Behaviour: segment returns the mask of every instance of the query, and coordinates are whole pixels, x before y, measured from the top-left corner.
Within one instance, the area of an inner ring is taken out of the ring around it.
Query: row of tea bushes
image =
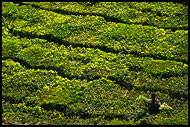
[[[11,8],[16,7],[15,11],[19,9],[16,14],[9,12],[3,12],[4,19],[6,19],[3,24],[12,24],[12,26],[6,26],[13,30],[12,31],[14,35],[20,34],[21,36],[36,37],[47,39],[50,41],[54,41],[60,45],[62,44],[67,45],[72,45],[75,47],[87,47],[98,48],[107,52],[117,52],[122,51],[133,54],[139,56],[149,56],[158,59],[167,59],[181,61],[187,63],[188,61],[188,54],[187,50],[188,44],[188,31],[180,30],[173,32],[169,30],[159,29],[152,26],[132,25],[110,22],[106,22],[102,17],[96,16],[85,16],[63,15],[59,14],[49,11],[36,9],[36,10],[27,15],[24,15],[28,18],[18,18],[23,14],[19,12],[28,11],[35,8],[25,5],[19,6],[16,4],[8,5],[4,4],[3,7],[7,7]],[[34,15],[36,19],[38,16],[38,21],[36,21],[34,25],[31,25]],[[14,17],[18,17],[14,21]],[[24,21],[26,23],[20,23]]]
[[[33,107],[31,106],[26,106],[26,104],[24,103],[12,104],[9,102],[7,102],[3,101],[2,106],[3,104],[2,123],[4,125],[10,124],[13,125],[41,125],[50,124],[54,124],[54,125],[59,123],[65,119],[64,114],[60,112],[53,110],[55,111],[48,110],[50,111],[45,110],[39,106],[37,105]]]
[[[171,117],[164,117],[164,115],[163,114],[154,116],[147,116],[140,120],[136,122],[134,122],[134,120],[125,121],[127,120],[121,120],[117,118],[115,118],[112,120],[107,120],[102,116],[97,117],[99,118],[95,118],[79,119],[78,117],[74,116],[75,117],[70,117],[64,116],[64,113],[54,110],[45,110],[40,106],[33,106],[35,107],[28,106],[27,107],[25,103],[13,104],[6,102],[3,101],[3,112],[2,117],[3,115],[2,124],[5,125],[9,124],[14,125],[58,125],[62,124],[67,125],[114,125],[140,125],[145,124],[166,125],[187,125],[188,123],[188,117],[187,119],[188,113],[188,108],[184,108],[181,112]]]
[[[130,114],[126,114],[126,107],[130,108],[131,104],[136,97],[129,94],[133,94],[128,91],[129,90],[124,90],[117,84],[110,80],[104,78],[88,82],[85,80],[71,80],[58,76],[56,72],[52,71],[45,70],[41,70],[27,69],[21,66],[20,64],[9,59],[10,60],[3,60],[3,66],[2,70],[3,76],[3,92],[2,96],[3,101],[14,103],[16,104],[11,105],[21,109],[17,111],[19,111],[27,114],[36,115],[32,113],[36,112],[41,114],[39,117],[44,114],[49,113],[46,111],[50,110],[52,111],[56,110],[60,112],[63,112],[62,115],[67,116],[78,116],[81,118],[100,116],[103,116],[108,118],[113,117],[124,117],[125,114],[127,118],[128,117],[134,115],[135,112],[130,112]],[[3,110],[4,115],[10,115],[16,111],[8,112],[7,106]],[[35,109],[36,107],[37,109],[31,112],[31,109]],[[19,121],[20,115],[17,118]],[[119,109],[119,104],[121,106]]]
[[[109,124],[113,120],[117,118],[123,120],[126,125],[126,123],[130,124],[131,120],[135,119],[139,114],[143,112],[143,109],[141,109],[142,104],[135,100],[139,95],[143,95],[148,97],[151,94],[148,92],[138,91],[134,90],[130,91],[123,89],[117,84],[110,80],[103,78],[97,80],[93,80],[88,82],[85,80],[75,80],[77,79],[70,80],[66,78],[63,78],[57,75],[57,72],[50,70],[41,70],[27,69],[23,67],[18,63],[9,59],[2,61],[2,76],[3,89],[2,93],[3,109],[3,123],[6,124],[61,124],[59,123],[68,124],[74,124],[69,120],[72,120],[77,124],[81,123],[82,124],[88,123],[90,120],[94,122],[93,124]],[[163,100],[172,100],[167,94],[157,92],[159,99],[161,96]],[[181,110],[176,106],[172,106],[176,111]],[[173,102],[173,101],[168,102],[170,106]]]
[[[97,15],[102,16],[109,21],[115,21],[127,23],[139,24],[155,26],[161,28],[174,29],[172,30],[181,29],[188,29],[188,11],[187,6],[185,6],[181,4],[170,2],[99,2],[95,3],[92,7],[87,1],[87,3],[79,2],[23,2],[23,3],[28,5],[32,5],[35,7],[37,7],[61,13],[80,15],[87,15],[85,14],[93,15]]]
[[[127,71],[127,68],[137,71],[143,71],[154,76],[160,76],[164,78],[176,76],[182,76],[188,73],[187,70],[188,66],[179,62],[171,61],[155,60],[151,58],[140,58],[129,55],[120,54],[116,55],[112,53],[106,53],[101,51],[97,49],[87,48],[82,48],[78,47],[78,48],[67,47],[67,48],[63,46],[59,47],[56,44],[47,42],[46,40],[40,39],[34,38],[36,39],[27,39],[25,38],[19,39],[19,37],[5,35],[3,37],[3,41],[2,45],[3,49],[3,58],[18,58],[26,61],[29,65],[34,66],[43,66],[46,68],[53,67],[60,72],[64,72],[68,77],[88,78],[89,80],[102,77],[106,77],[112,79],[114,79],[119,82],[125,85],[134,82],[133,80],[137,77],[129,74],[129,71]],[[168,85],[164,85],[166,83],[162,83],[165,87],[167,90]],[[148,76],[139,76],[143,78]],[[128,82],[130,78],[131,82]],[[64,65],[62,60],[64,60]]]
[[[36,43],[45,44],[47,43],[47,41],[42,39],[34,38],[36,39],[31,39],[21,38],[18,36],[13,36],[10,31],[10,30],[5,27],[2,27],[2,48],[3,46],[2,51],[2,57],[3,59],[6,58],[16,57],[18,53],[19,52],[23,49],[27,47],[29,47]]]
[[[168,93],[169,94],[175,98],[179,98],[177,99],[183,98],[183,97],[187,99],[188,97],[188,77],[187,75],[180,77],[172,77],[162,78],[158,77],[156,78],[141,72],[137,74],[136,78],[134,78],[133,83],[135,88],[139,90],[159,91],[164,93]]]
[[[187,90],[187,82],[185,79],[183,85],[182,83],[177,85],[174,84],[175,80],[177,80],[179,76],[186,79],[184,76],[188,74],[188,65],[181,62],[172,61],[168,60],[155,60],[151,58],[147,57],[144,58],[134,57],[132,55],[108,53],[102,51],[98,49],[88,48],[79,48],[81,47],[73,48],[72,46],[66,47],[63,45],[59,46],[54,43],[47,42],[46,40],[37,38],[33,39],[29,39],[25,38],[19,39],[19,37],[11,36],[3,36],[2,45],[3,49],[2,54],[3,58],[11,58],[20,62],[29,68],[37,68],[53,70],[57,71],[60,75],[69,77],[70,78],[86,79],[91,80],[98,79],[102,77],[105,77],[115,81],[125,87],[129,89],[134,86],[141,89],[145,88],[148,90],[160,90],[166,93],[178,93],[182,96],[187,95],[186,88]],[[160,80],[173,77],[171,83],[166,83]],[[155,84],[152,82],[156,82]]]
[[[26,55],[30,56],[30,50],[33,50],[38,57],[39,57],[38,52],[42,53],[43,58],[44,59],[38,58],[41,60],[45,59],[44,57],[55,57],[58,59],[57,57],[63,57],[63,59],[69,59],[70,61],[74,61],[72,64],[76,64],[74,62],[81,61],[80,65],[82,64],[86,64],[90,62],[99,62],[98,64],[104,61],[102,60],[105,59],[111,62],[115,63],[120,64],[117,68],[121,68],[119,66],[124,67],[126,66],[122,65],[119,63],[125,64],[131,68],[136,69],[140,68],[139,72],[142,69],[147,72],[153,74],[154,76],[161,75],[162,75],[162,77],[170,76],[168,77],[187,74],[187,64],[184,64],[180,62],[178,62],[167,60],[166,61],[162,60],[155,60],[151,58],[147,57],[144,58],[134,57],[131,55],[120,54],[116,55],[112,53],[107,53],[97,49],[89,48],[82,48],[78,47],[76,48],[72,48],[72,46],[68,47],[66,47],[62,45],[58,47],[57,44],[53,43],[49,43],[47,40],[35,38],[33,39],[21,38],[20,40],[19,36],[15,37],[10,34],[7,28],[3,27],[3,36],[2,40],[3,40],[2,46],[3,44],[3,58],[10,57],[14,56],[19,58],[18,52],[20,52],[23,48],[22,52],[26,52],[27,54]],[[29,58],[29,59],[33,59],[32,56],[30,57],[23,59],[25,60]],[[100,60],[96,59],[98,57],[102,58]],[[29,64],[33,61],[28,61]],[[33,47],[30,46],[33,45],[37,45]],[[4,35],[6,33],[8,33],[8,35]],[[115,64],[113,65],[117,67],[117,65]],[[46,54],[44,54],[41,52],[44,52]],[[58,53],[58,51],[60,52],[62,53]],[[56,59],[54,62],[57,61]],[[37,46],[40,45],[39,47]],[[52,50],[50,51],[47,50]],[[95,55],[92,54],[97,54]]]
[[[109,29],[103,32],[103,33],[100,38],[101,38],[100,42],[105,44],[105,46],[111,49],[125,51],[128,53],[135,53],[138,57],[138,53],[140,55],[153,57],[157,59],[171,59],[176,60],[183,61],[187,63],[188,61],[188,47],[188,31],[180,30],[173,32],[167,30],[161,29],[156,29],[155,27],[136,25],[128,25],[119,23],[115,25],[114,25]]]

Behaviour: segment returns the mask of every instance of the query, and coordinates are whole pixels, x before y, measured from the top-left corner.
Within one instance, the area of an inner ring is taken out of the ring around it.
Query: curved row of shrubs
[[[110,19],[110,21],[114,20],[126,23],[135,24],[140,24],[154,26],[161,28],[171,29],[175,30],[180,29],[188,29],[188,11],[187,6],[184,6],[180,4],[171,2],[97,2],[91,6],[91,4],[82,2],[28,2],[22,2],[22,4],[30,5],[36,7],[58,12],[61,13],[81,15],[87,14],[91,15],[95,15],[102,16],[106,18]]]
[[[126,110],[132,110],[131,106],[135,97],[135,96],[127,90],[123,90],[120,86],[116,84],[112,81],[105,78],[95,80],[88,82],[85,80],[70,80],[66,78],[63,78],[57,75],[57,72],[54,71],[27,69],[21,66],[20,64],[9,59],[10,60],[3,60],[3,66],[2,70],[3,76],[3,89],[2,93],[3,101],[9,102],[17,104],[22,103],[27,106],[34,107],[38,106],[40,108],[47,110],[56,110],[64,113],[64,116],[72,117],[73,116],[78,116],[81,118],[95,117],[99,116],[110,117],[118,116],[119,117],[126,116],[126,120],[130,118],[127,117],[136,116],[135,112],[127,112],[130,114],[126,114]],[[16,98],[18,100],[13,100]],[[8,113],[6,110],[4,112]]]
[[[68,124],[73,124],[70,120],[74,119],[74,123],[78,124],[77,120],[81,122],[88,122],[88,120],[91,120],[97,123],[95,124],[109,124],[113,120],[117,118],[122,120],[129,124],[141,113],[143,112],[143,103],[138,102],[136,99],[139,95],[150,96],[149,92],[138,91],[134,90],[130,91],[123,89],[117,84],[112,81],[105,78],[94,80],[87,82],[87,80],[75,80],[77,79],[70,80],[66,78],[63,78],[57,75],[57,72],[50,70],[31,69],[27,69],[22,66],[18,63],[9,59],[2,61],[2,81],[3,85],[2,90],[3,112],[3,123],[8,124],[61,124],[59,123]],[[168,95],[163,93],[157,92],[159,98],[162,97],[161,101],[171,100],[167,102],[176,110],[181,110],[177,105],[171,105],[174,103]],[[97,120],[97,117],[101,119],[106,123],[101,123],[101,120]],[[32,118],[32,123],[28,120]],[[87,121],[83,121],[84,118]],[[53,120],[49,119],[52,118]],[[70,121],[67,123],[65,122]]]
[[[155,27],[151,26],[136,25],[130,24],[132,25],[110,22],[106,22],[103,17],[95,16],[85,16],[63,15],[52,12],[46,10],[36,9],[26,5],[20,6],[16,4],[3,4],[3,7],[6,7],[3,12],[3,26],[6,26],[13,30],[14,35],[27,33],[31,36],[43,38],[50,38],[50,40],[57,39],[56,43],[60,44],[63,42],[64,45],[73,45],[84,47],[100,48],[101,50],[114,52],[125,51],[123,52],[134,54],[138,56],[147,56],[160,59],[165,59],[181,61],[187,63],[188,61],[188,54],[187,50],[188,44],[188,31],[184,30],[180,30],[173,32],[169,30],[159,29]],[[9,9],[14,10],[15,7],[15,12],[10,12]],[[22,15],[26,12],[27,12],[23,18]],[[12,25],[6,25],[10,23]]]
[[[178,62],[167,60],[155,60],[151,58],[147,57],[143,58],[135,57],[130,55],[122,54],[107,53],[102,51],[98,49],[86,48],[79,48],[81,47],[73,48],[72,46],[68,47],[63,46],[59,46],[54,43],[47,42],[46,40],[40,39],[31,39],[15,37],[10,35],[4,35],[2,46],[3,47],[2,56],[4,58],[9,58],[21,60],[25,61],[31,68],[38,68],[53,69],[57,71],[60,75],[65,76],[72,78],[84,79],[91,80],[98,79],[102,77],[105,77],[115,81],[128,89],[132,89],[133,86],[138,86],[140,80],[141,88],[144,88],[142,81],[144,82],[145,76],[147,80],[145,86],[150,89],[163,89],[163,92],[169,92],[174,93],[173,90],[177,91],[180,89],[183,91],[180,95],[187,95],[186,90],[187,86],[186,82],[183,86],[183,90],[181,89],[182,84],[176,86],[181,88],[175,89],[177,87],[174,85],[168,85],[168,83],[161,83],[162,88],[160,88],[160,82],[155,84],[150,85],[148,82],[158,81],[167,78],[174,77],[176,80],[178,76],[183,77],[188,74],[188,65]],[[173,89],[169,89],[171,86]],[[150,74],[152,76],[147,76]],[[134,81],[138,81],[137,83]]]

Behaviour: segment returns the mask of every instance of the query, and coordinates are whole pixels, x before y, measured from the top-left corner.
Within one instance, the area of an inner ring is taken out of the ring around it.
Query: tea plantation
[[[188,8],[187,4],[168,2],[2,2],[2,124],[5,125],[188,125]],[[158,98],[163,106],[159,114],[154,115],[148,114],[147,107],[139,97],[150,98],[152,92],[156,93]]]

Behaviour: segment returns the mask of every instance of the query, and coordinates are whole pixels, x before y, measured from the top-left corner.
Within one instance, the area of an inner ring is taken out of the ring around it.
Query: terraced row
[[[21,38],[13,36],[9,33],[7,35],[3,34],[2,46],[3,48],[2,55],[3,59],[11,58],[12,59],[18,61],[24,65],[29,68],[36,68],[54,70],[58,72],[62,76],[71,79],[75,78],[80,79],[87,79],[88,81],[98,79],[104,77],[114,81],[124,87],[130,90],[134,87],[138,89],[150,90],[151,91],[156,91],[160,90],[162,92],[175,95],[180,96],[187,98],[188,93],[187,90],[187,83],[188,65],[181,62],[172,61],[168,60],[155,60],[151,58],[147,57],[143,58],[137,57],[132,56],[132,55],[108,53],[102,51],[98,49],[88,48],[79,48],[81,47],[73,48],[72,46],[66,47],[63,45],[59,46],[52,42],[47,42],[46,40],[37,38],[33,39]],[[9,30],[5,28],[3,29],[4,33]]]
[[[48,122],[48,124],[91,124],[111,124],[116,118],[125,121],[125,124],[134,124],[134,118],[138,117],[139,113],[143,111],[146,108],[140,107],[144,105],[135,99],[140,95],[148,96],[149,92],[136,91],[134,90],[130,91],[123,89],[117,84],[112,81],[105,78],[100,79],[87,82],[87,80],[75,80],[77,79],[70,80],[57,75],[57,72],[51,70],[27,69],[18,63],[9,59],[2,61],[2,81],[3,85],[2,90],[3,112],[3,121],[8,121],[12,124],[22,124],[26,123],[31,124],[47,124],[42,121]],[[171,100],[170,96],[166,94],[161,93],[157,92],[158,96],[163,98],[164,102],[168,100],[169,105],[175,104],[177,100]],[[176,104],[176,105],[171,106],[177,110],[180,110],[179,106],[188,104],[180,101]],[[166,117],[163,113],[160,117]],[[15,120],[18,123],[14,123]],[[13,119],[8,119],[11,117]]]
[[[21,2],[18,4],[23,5],[31,5],[31,6],[52,11],[63,14],[76,15],[92,15],[104,17],[107,21],[118,22],[130,24],[141,24],[146,25],[155,26],[159,28],[163,28],[175,30],[182,29],[188,30],[188,17],[187,6],[186,6],[171,2],[153,2],[149,3],[143,2],[97,2],[93,3],[87,2],[88,3],[82,2]]]
[[[4,4],[3,7],[7,7],[5,12],[3,10],[3,25],[12,30],[13,34],[15,35],[19,34],[20,36],[37,37],[50,40],[56,42],[60,44],[84,47],[98,48],[104,51],[111,52],[116,52],[118,53],[122,51],[126,53],[133,54],[137,56],[146,57],[146,56],[151,57],[155,59],[173,60],[180,61],[186,63],[188,62],[188,54],[187,50],[188,44],[188,31],[184,30],[179,30],[172,32],[169,30],[159,29],[155,27],[149,26],[137,25],[131,24],[131,25],[119,23],[110,22],[106,22],[104,18],[97,16],[85,16],[63,15],[55,13],[50,11],[38,9],[28,6],[20,6],[16,4],[8,5]],[[10,11],[9,9],[14,10],[16,11]],[[26,15],[23,17],[21,16]]]
[[[135,96],[129,96],[133,93],[127,90],[123,90],[120,86],[116,84],[112,81],[104,78],[88,82],[85,80],[70,80],[66,78],[63,78],[57,75],[57,73],[53,71],[28,69],[25,68],[18,63],[11,60],[2,60],[3,68],[3,100],[8,101],[12,103],[22,103],[26,106],[39,106],[47,110],[56,110],[64,113],[66,116],[75,115],[79,116],[83,118],[94,117],[101,115],[107,115],[107,117],[124,117],[125,114],[127,119],[137,114],[131,114],[131,112],[127,114],[126,107],[131,108],[133,107],[127,105],[132,105]],[[117,111],[122,111],[122,114]],[[122,105],[123,108],[118,107]],[[131,111],[130,109],[127,110]]]

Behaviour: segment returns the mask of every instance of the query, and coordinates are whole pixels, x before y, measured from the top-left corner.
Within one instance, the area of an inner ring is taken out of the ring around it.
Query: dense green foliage
[[[7,2],[2,2],[2,9],[2,105],[3,111],[2,116],[3,124],[33,124],[38,125],[85,124],[94,125],[98,124],[119,125],[140,125],[144,124],[167,125],[171,125],[188,124],[188,53],[188,23],[187,6],[178,3],[156,2],[100,2],[93,4],[86,2],[23,2],[19,3]],[[143,118],[139,117],[143,112],[147,112],[147,108],[139,97],[146,99],[150,97],[151,92],[156,92],[161,102],[169,105],[171,109],[162,109],[158,115],[151,115],[147,113]]]
[[[87,2],[88,3],[66,2],[48,2],[44,3],[42,2],[38,3],[28,2],[24,2],[25,4],[34,5],[43,9],[59,11],[60,11],[60,14],[62,10],[66,13],[71,14],[75,13],[80,14],[93,14],[112,18],[119,21],[123,21],[124,23],[137,24],[143,24],[152,25],[163,28],[170,28],[177,29],[181,28],[187,30],[188,26],[188,22],[187,7],[183,5],[171,3],[163,2],[154,2],[150,3],[142,2],[109,2],[105,3],[101,2],[98,2],[92,6]]]
[[[188,59],[187,55],[188,39],[188,34],[187,30],[178,30],[174,32],[170,30],[159,29],[156,27],[131,24],[132,25],[127,24],[111,22],[107,22],[103,17],[97,16],[91,16],[87,15],[85,16],[81,15],[77,16],[69,15],[62,15],[51,11],[51,12],[44,10],[38,10],[32,7],[15,5],[10,5],[3,10],[3,16],[9,17],[4,21],[5,26],[9,27],[15,35],[20,34],[25,36],[34,37],[38,37],[47,39],[50,41],[54,41],[60,44],[88,47],[97,48],[101,49],[105,51],[117,52],[122,51],[133,54],[137,55],[138,54],[142,56],[149,56],[160,59],[168,59],[180,61],[187,63]],[[11,13],[9,9],[14,12]],[[23,15],[26,17],[21,17]]]

